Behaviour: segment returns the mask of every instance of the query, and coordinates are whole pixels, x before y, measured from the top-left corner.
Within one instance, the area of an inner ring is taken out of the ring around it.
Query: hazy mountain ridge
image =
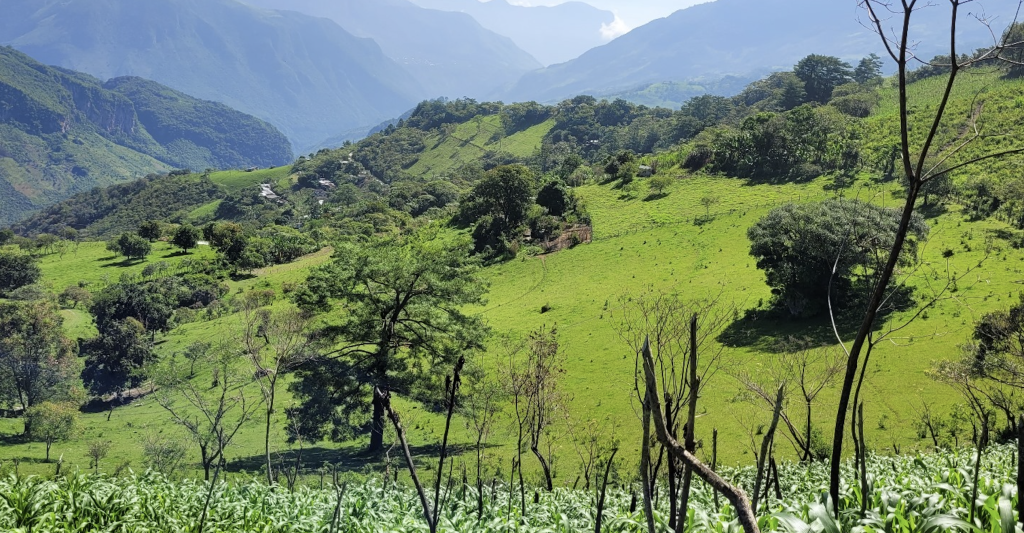
[[[219,168],[255,165],[280,165],[293,159],[288,140],[270,125],[219,104],[201,101],[146,80],[124,78],[104,83],[88,75],[44,65],[9,47],[0,48],[0,206],[0,222],[11,223],[29,212],[95,186],[108,185],[172,167]]]
[[[527,51],[545,65],[560,63],[576,58],[591,48],[604,44],[608,39],[602,35],[602,27],[610,25],[616,20],[612,12],[599,9],[582,2],[572,1],[553,6],[522,6],[510,4],[505,0],[493,0],[486,2],[475,0],[412,0],[418,5],[433,9],[465,13],[471,16],[485,28],[510,38],[521,48]]]
[[[123,0],[0,0],[5,15],[0,23],[0,44],[9,44],[43,62],[82,71],[103,79],[139,75],[200,98],[220,102],[275,124],[299,147],[311,146],[341,131],[371,125],[403,112],[424,96],[414,79],[400,66],[388,58],[374,41],[353,36],[333,22],[293,12],[275,12],[255,8],[230,0],[154,0],[146,2]]]
[[[610,94],[631,91],[646,84],[728,76],[746,77],[769,70],[787,68],[801,58],[812,53],[834,55],[853,62],[871,53],[884,54],[878,37],[861,23],[865,16],[854,2],[807,0],[719,0],[679,10],[667,18],[657,19],[571,61],[527,74],[503,96],[507,101],[534,100],[551,102],[580,93]],[[1007,3],[982,2],[962,11],[959,47],[966,52],[991,43],[991,35],[972,16],[986,11],[995,20],[993,27],[998,32],[1012,20],[1013,12]],[[948,40],[937,37],[950,25],[943,9],[925,9],[913,26],[913,37],[922,41],[915,53],[925,59],[948,52]]]
[[[389,57],[408,71],[416,80],[424,97],[486,97],[499,88],[518,80],[523,74],[541,67],[540,63],[508,38],[486,29],[469,15],[422,8],[406,0],[243,0],[247,4],[269,9],[288,10],[330,19],[355,36],[373,39]]]

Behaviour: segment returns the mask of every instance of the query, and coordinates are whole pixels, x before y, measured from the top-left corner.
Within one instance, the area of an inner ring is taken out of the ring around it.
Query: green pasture
[[[519,157],[528,157],[541,147],[543,138],[555,126],[553,119],[506,137],[500,133],[502,129],[499,116],[491,115],[460,124],[449,134],[442,132],[431,133],[425,138],[426,149],[407,170],[410,175],[421,176],[443,176],[467,163],[475,161],[490,151],[507,152]]]
[[[165,262],[172,266],[185,259],[214,258],[216,253],[207,246],[201,246],[186,253],[164,241],[158,241],[152,244],[152,250],[145,260],[126,261],[124,257],[112,253],[105,248],[106,242],[92,241],[72,245],[64,255],[51,254],[42,257],[40,263],[44,283],[49,284],[54,291],[59,292],[69,285],[84,284],[91,290],[98,290],[107,284],[117,282],[123,274],[139,275],[146,266],[159,262]]]
[[[638,459],[639,425],[633,386],[634,354],[617,333],[624,299],[648,291],[676,291],[688,299],[719,295],[724,305],[736,307],[736,320],[727,331],[720,370],[710,379],[701,401],[698,436],[709,447],[711,430],[720,430],[720,460],[727,464],[749,463],[749,430],[767,422],[768,412],[737,399],[742,387],[733,375],[742,368],[755,373],[778,339],[794,336],[835,344],[827,321],[743,320],[744,311],[761,306],[771,295],[748,253],[747,228],[774,207],[784,203],[822,200],[835,194],[826,178],[803,184],[767,185],[720,177],[692,176],[673,170],[678,178],[663,196],[651,197],[643,180],[628,192],[613,185],[590,185],[577,189],[594,218],[594,242],[554,254],[522,257],[484,270],[490,285],[486,306],[471,311],[482,314],[496,334],[524,335],[544,325],[557,325],[567,362],[564,382],[570,417],[601,422],[606,438],[619,440],[623,460],[633,464]],[[947,264],[942,251],[953,250],[948,269],[959,274],[972,269],[951,299],[939,301],[927,314],[875,350],[866,385],[866,429],[869,445],[878,450],[925,448],[912,426],[922,403],[945,415],[958,400],[954,392],[931,380],[926,373],[934,361],[958,356],[958,346],[969,337],[974,320],[986,312],[1010,305],[1024,282],[1024,254],[992,236],[1000,222],[965,222],[954,205],[931,211],[931,238],[922,253],[922,267],[908,276],[923,299],[927,289],[945,279]],[[100,469],[111,469],[124,460],[141,465],[141,438],[179,431],[153,399],[145,398],[115,411],[108,422],[106,413],[83,414],[85,432],[73,441],[54,445],[54,456],[64,455],[65,463],[87,468],[87,443],[100,439],[113,441],[111,455]],[[77,253],[43,259],[46,280],[58,290],[71,283],[114,281],[124,272],[137,273],[147,262],[125,265],[105,251],[102,243],[82,243]],[[167,358],[192,342],[226,340],[237,336],[239,316],[228,315],[183,325],[158,339],[158,353]],[[272,289],[280,296],[303,279],[309,268],[330,260],[329,248],[293,263],[258,271],[254,277],[229,282],[232,295],[252,289]],[[377,459],[359,455],[363,440],[342,444],[317,443],[303,456],[311,469],[326,461],[342,461],[354,470],[379,465]],[[441,440],[442,419],[414,404],[400,404],[413,444],[431,444]],[[240,434],[229,454],[233,471],[259,469],[262,438],[259,423],[254,423]],[[488,451],[491,468],[507,469],[515,448],[510,419],[499,422]],[[558,484],[572,484],[578,460],[562,424],[554,430]],[[860,181],[841,194],[896,206],[895,185]],[[43,456],[43,445],[12,442],[0,455],[26,458],[25,467],[45,471],[53,466],[28,463]],[[813,418],[827,434],[836,394],[834,387],[821,396]],[[80,311],[66,312],[68,332],[81,337],[91,326]],[[146,262],[181,260],[168,245],[158,243]],[[497,335],[483,365],[497,372],[503,354]],[[473,441],[463,422],[454,424],[452,441],[461,446]],[[0,435],[20,433],[20,421],[0,420]],[[289,450],[278,419],[273,446],[280,453]],[[708,210],[700,202],[709,196],[720,200]],[[293,400],[285,393],[277,404],[285,408]],[[793,450],[783,442],[780,453],[791,456]],[[526,457],[527,469],[536,469],[533,458]],[[194,255],[213,254],[203,246]],[[908,314],[893,316],[894,324]]]
[[[290,186],[288,179],[291,173],[291,166],[287,165],[268,169],[263,169],[250,172],[243,170],[235,170],[214,172],[209,175],[212,182],[222,187],[230,194],[235,194],[248,187],[259,185],[265,183],[270,183],[282,186]]]

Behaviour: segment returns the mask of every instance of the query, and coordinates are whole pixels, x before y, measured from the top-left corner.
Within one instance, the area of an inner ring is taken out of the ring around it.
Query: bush
[[[5,295],[11,291],[37,282],[41,276],[41,270],[33,258],[26,254],[10,251],[0,251],[0,295]]]

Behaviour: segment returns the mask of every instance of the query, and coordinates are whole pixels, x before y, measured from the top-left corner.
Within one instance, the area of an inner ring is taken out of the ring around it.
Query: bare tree
[[[669,432],[659,398],[655,360],[649,343],[645,342],[639,354],[643,369],[645,392],[645,402],[648,406],[658,439],[671,456],[687,465],[699,477],[716,491],[726,496],[737,512],[739,521],[746,533],[758,533],[759,529],[756,518],[749,500],[742,488],[731,484],[716,473],[678,443]]]
[[[910,35],[914,14],[931,3],[917,0],[858,0],[858,5],[865,10],[868,25],[879,35],[890,58],[896,63],[900,128],[900,150],[907,193],[896,236],[882,268],[877,273],[874,286],[857,333],[847,352],[846,368],[836,416],[831,459],[829,492],[836,514],[839,510],[840,473],[845,426],[863,351],[868,348],[865,360],[870,356],[871,336],[880,312],[887,300],[898,262],[905,245],[917,203],[925,185],[937,177],[982,161],[1015,153],[1024,152],[1024,148],[997,149],[980,156],[962,157],[964,147],[982,138],[975,116],[968,118],[968,135],[945,148],[937,147],[939,136],[958,76],[964,68],[972,64],[997,58],[1008,43],[998,43],[989,50],[965,59],[958,54],[956,34],[960,8],[972,0],[948,0],[950,9],[950,65],[940,103],[932,114],[921,144],[912,143],[910,132],[910,97],[908,91],[908,71],[917,58],[913,54],[914,41]],[[890,18],[898,23],[896,30],[890,30]]]
[[[230,349],[221,347],[212,352],[211,366],[217,371],[217,379],[212,391],[196,383],[196,378],[189,378],[186,370],[178,367],[175,360],[171,360],[154,373],[158,388],[157,401],[171,416],[174,421],[185,429],[199,450],[206,481],[211,481],[211,470],[226,463],[224,454],[238,432],[253,416],[262,403],[261,398],[254,398],[246,391],[253,379]]]
[[[502,413],[502,407],[506,399],[506,391],[493,375],[488,375],[483,369],[472,368],[467,371],[467,375],[477,374],[475,379],[467,380],[465,393],[459,407],[459,412],[463,415],[467,428],[472,430],[475,437],[477,505],[478,516],[482,518],[484,509],[483,488],[483,474],[484,450],[498,416]]]
[[[520,449],[525,445],[525,438],[529,438],[529,448],[540,464],[548,492],[553,490],[552,470],[554,443],[551,433],[555,424],[565,410],[567,398],[562,389],[561,383],[564,372],[564,353],[560,350],[556,327],[549,328],[545,326],[531,333],[523,341],[509,344],[509,359],[508,382],[510,395],[513,400],[518,426],[518,442]],[[519,459],[520,483],[522,484],[521,469],[523,465]]]
[[[383,406],[387,417],[391,420],[402,448],[410,474],[422,505],[423,512],[431,533],[436,532],[447,497],[442,498],[441,490],[444,472],[444,463],[447,458],[449,433],[452,419],[455,413],[458,394],[461,383],[461,373],[466,360],[463,356],[456,362],[453,374],[447,377],[445,387],[445,406],[447,413],[444,432],[439,457],[433,499],[431,503],[426,490],[420,481],[406,436],[405,430],[401,423],[400,416],[392,407],[390,401],[390,393],[375,389],[375,400]]]
[[[297,310],[291,309],[274,313],[263,307],[263,299],[250,293],[242,299],[243,326],[240,340],[253,371],[253,377],[262,392],[265,418],[265,429],[264,440],[267,482],[273,484],[275,479],[270,446],[270,438],[279,382],[281,377],[314,357],[314,337],[307,333],[309,319]]]
[[[665,404],[664,417],[670,434],[676,440],[682,433],[684,444],[692,455],[696,450],[695,427],[697,403],[701,391],[718,370],[722,352],[722,347],[712,341],[732,318],[731,312],[720,305],[719,296],[693,301],[685,301],[678,294],[658,292],[648,288],[644,293],[624,296],[621,300],[623,308],[618,334],[637,354],[649,338],[658,377],[658,386]],[[666,464],[671,528],[680,531],[685,528],[690,474],[684,463],[671,458],[664,445],[658,445],[653,456],[650,449],[642,450],[641,465],[645,491],[653,499],[662,462]],[[635,388],[638,399],[643,406],[645,395],[639,359],[637,359]],[[649,448],[651,444],[649,426],[644,433],[643,447]],[[645,425],[648,412],[641,412]]]
[[[770,410],[775,410],[776,391],[780,388],[784,389],[786,397],[799,396],[803,402],[804,414],[803,424],[794,419],[799,413],[791,415],[789,405],[783,405],[780,412],[780,419],[787,431],[787,436],[803,461],[821,459],[814,450],[813,405],[820,393],[837,380],[844,367],[842,353],[837,349],[828,347],[814,348],[805,341],[787,339],[778,348],[778,352],[758,355],[759,363],[743,365],[734,375],[751,394],[754,401],[764,405]]]

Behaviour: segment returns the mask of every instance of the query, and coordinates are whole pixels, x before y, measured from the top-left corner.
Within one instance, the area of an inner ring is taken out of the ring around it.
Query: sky
[[[709,0],[577,0],[605,10],[613,11],[617,16],[616,21],[601,30],[606,39],[610,39],[625,33],[654,19],[667,16],[676,11]],[[533,6],[542,5],[554,5],[563,3],[567,0],[508,0],[512,4]]]

